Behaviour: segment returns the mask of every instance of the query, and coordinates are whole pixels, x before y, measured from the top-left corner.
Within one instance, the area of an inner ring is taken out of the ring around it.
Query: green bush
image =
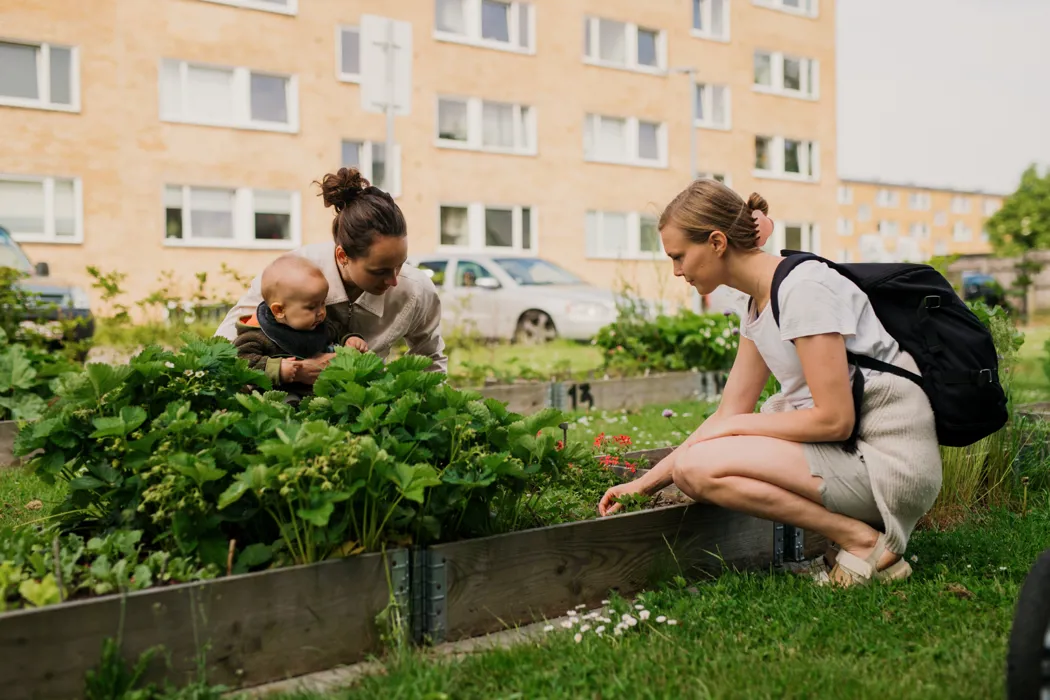
[[[638,373],[694,370],[709,371],[730,369],[739,344],[739,319],[735,315],[717,314],[697,314],[685,309],[674,315],[659,316],[652,320],[645,319],[638,314],[623,311],[616,322],[600,330],[593,342],[603,350],[604,369],[610,374],[625,375]]]

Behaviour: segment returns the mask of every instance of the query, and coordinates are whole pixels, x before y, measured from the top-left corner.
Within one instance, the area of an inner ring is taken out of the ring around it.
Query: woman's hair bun
[[[766,200],[762,196],[757,193],[752,193],[747,200],[747,211],[750,212],[755,210],[759,210],[764,214],[768,215],[769,211],[769,206]]]
[[[343,167],[334,173],[325,174],[321,182],[321,186],[323,201],[326,207],[333,206],[339,213],[358,197],[370,186],[370,182],[355,168],[347,168]]]

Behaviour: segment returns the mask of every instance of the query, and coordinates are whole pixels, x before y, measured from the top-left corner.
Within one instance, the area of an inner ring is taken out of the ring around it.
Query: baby
[[[368,346],[362,337],[326,319],[326,301],[329,285],[322,271],[308,259],[288,254],[278,258],[262,271],[261,292],[263,299],[252,316],[241,318],[237,324],[237,336],[234,342],[240,356],[245,358],[251,367],[264,372],[276,388],[298,395],[312,393],[312,387],[297,381],[297,364],[284,359],[308,359],[333,351],[336,344],[352,347],[362,352],[368,352]]]

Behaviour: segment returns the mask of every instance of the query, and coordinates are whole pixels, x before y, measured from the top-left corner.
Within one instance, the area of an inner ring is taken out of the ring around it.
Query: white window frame
[[[860,222],[867,222],[871,220],[872,214],[871,205],[867,204],[859,204],[857,212],[857,220]]]
[[[771,141],[770,169],[764,170],[754,167],[752,174],[757,178],[786,180],[798,182],[815,183],[820,182],[820,151],[819,142],[803,139],[787,138],[780,136],[769,136],[759,133],[755,138],[767,138]],[[800,141],[804,154],[800,161],[810,165],[814,172],[808,173],[792,173],[784,170],[785,165],[784,150],[786,141]],[[755,158],[751,158],[754,164]]]
[[[77,244],[82,244],[84,239],[84,219],[82,181],[79,177],[27,175],[0,172],[0,181],[9,181],[42,183],[44,199],[44,234],[9,231],[13,239],[20,243]],[[72,181],[74,190],[74,235],[70,237],[59,237],[55,233],[54,189],[56,180]]]
[[[616,19],[586,14],[584,18],[585,26],[584,40],[589,36],[591,45],[584,45],[583,62],[588,65],[664,76],[667,72],[667,34],[665,30]],[[603,60],[600,56],[600,20],[615,22],[625,25],[625,60],[624,64]],[[657,33],[656,50],[657,66],[652,66],[638,63],[638,36],[639,30]]]
[[[882,208],[898,208],[900,204],[899,192],[885,188],[877,190],[876,197],[876,205]]]
[[[953,226],[952,231],[952,240],[955,242],[971,242],[973,239],[973,230],[969,225],[962,221],[956,221]]]
[[[584,227],[585,231],[585,258],[593,260],[658,260],[666,255],[663,249],[662,240],[658,251],[649,252],[641,250],[641,223],[643,219],[657,220],[656,216],[635,211],[634,212],[588,209],[585,213]],[[625,216],[627,229],[627,249],[622,251],[611,250],[602,246],[602,223],[606,215]],[[597,228],[594,233],[596,238],[592,240],[588,224],[589,219],[593,214]]]
[[[971,213],[972,208],[971,197],[967,195],[954,195],[951,200],[950,207],[953,214],[965,215]]]
[[[853,205],[853,190],[852,186],[846,185],[840,185],[838,188],[838,203],[841,205]]]
[[[695,174],[694,179],[709,179],[718,181],[728,187],[732,188],[732,176],[728,173],[719,173],[708,171],[704,171]]]
[[[538,255],[538,223],[537,207],[530,205],[514,205],[474,202],[448,201],[439,203],[436,212],[436,230],[437,234],[436,249],[444,251],[487,253],[498,252],[507,255]],[[512,211],[512,247],[497,246],[487,246],[485,240],[485,212],[490,209]],[[441,209],[450,208],[467,208],[467,233],[468,243],[464,245],[450,245],[441,243]],[[526,209],[530,210],[530,238],[531,246],[527,249],[522,247],[523,229],[523,211]]]
[[[723,124],[709,119],[696,118],[694,127],[717,130],[729,131],[732,127],[731,88],[727,85],[722,84],[700,83],[694,83],[694,100],[696,96],[696,91],[700,91],[702,95],[703,113],[709,115],[713,114],[714,109],[714,90],[720,90],[724,91],[723,103],[724,107]]]
[[[781,250],[786,248],[786,229],[790,227],[795,228],[801,228],[801,249],[819,255],[821,246],[820,228],[818,224],[806,222],[775,220],[773,233],[763,248],[767,251],[777,253]]]
[[[840,250],[838,258],[838,262],[847,263],[851,263],[853,259],[852,252],[848,249],[844,248]]]
[[[753,91],[760,93],[813,101],[820,100],[820,64],[819,60],[776,51],[757,49],[752,53],[752,87]],[[770,56],[771,70],[771,85],[765,85],[755,82],[754,60],[757,54],[764,54]],[[795,60],[800,62],[800,90],[786,88],[784,84],[784,66],[785,60]]]
[[[173,62],[178,65],[180,80],[178,115],[165,114],[163,110],[164,97],[161,93],[160,119],[165,122],[282,133],[299,133],[299,123],[298,77],[293,74],[285,74],[268,71],[254,70],[246,67],[211,64],[180,59],[163,58],[158,65],[158,92],[163,93],[163,71],[165,62]],[[202,69],[231,71],[233,75],[233,90],[237,115],[232,121],[220,121],[200,120],[186,116],[187,106],[187,84],[189,67],[197,67]],[[286,93],[288,120],[287,124],[273,122],[255,121],[251,120],[251,78],[252,74],[287,79]]]
[[[292,250],[302,245],[301,196],[298,191],[262,187],[258,188],[232,187],[226,185],[206,184],[185,185],[172,183],[167,183],[161,187],[161,232],[163,244],[168,247],[207,248],[259,250]],[[234,237],[230,239],[193,238],[190,223],[189,192],[193,189],[215,189],[230,190],[234,191],[233,219]],[[254,190],[281,192],[291,195],[291,240],[258,240],[254,238],[255,227]],[[182,224],[184,237],[180,239],[166,237],[167,223],[165,197],[167,188],[181,188],[182,195],[181,208],[183,220]]]
[[[509,42],[503,42],[482,38],[482,0],[464,0],[464,18],[467,30],[465,35],[438,29],[436,20],[437,0],[431,0],[432,16],[434,23],[433,38],[438,41],[461,44],[514,53],[534,55],[536,51],[536,10],[535,3],[518,0],[497,0],[511,6],[508,27]],[[520,25],[523,13],[525,16],[524,20],[528,25],[528,33],[529,45],[525,48],[515,43],[520,36]]]
[[[1002,203],[1000,200],[989,198],[985,198],[982,202],[982,213],[985,218],[993,216],[1001,209]]]
[[[387,169],[390,174],[390,187],[384,187],[374,182],[373,155],[373,149],[376,144],[385,145],[385,141],[351,138],[345,138],[340,140],[340,158],[342,162],[342,148],[345,143],[355,143],[359,145],[360,163],[356,164],[340,163],[345,167],[356,167],[362,175],[373,185],[385,191],[395,198],[401,197],[403,192],[402,171],[402,150],[400,144],[395,144],[392,157],[388,155],[387,162]]]
[[[909,236],[918,240],[928,240],[931,235],[931,228],[929,222],[913,222],[909,228]]]
[[[934,226],[946,226],[948,223],[948,213],[945,211],[939,211],[934,214]]]
[[[909,194],[908,203],[909,209],[916,211],[927,211],[931,209],[932,205],[932,198],[930,192],[915,192]]]
[[[435,101],[435,147],[524,156],[534,156],[538,154],[536,106],[519,103],[512,103],[459,95],[439,94]],[[514,138],[516,145],[523,137],[527,145],[504,148],[484,145],[483,140],[484,133],[483,110],[485,102],[496,104],[510,104],[514,109]],[[441,100],[465,102],[467,107],[467,142],[441,138],[439,134],[440,124],[440,104]]]
[[[665,122],[606,114],[586,113],[584,121],[584,162],[602,163],[664,169],[668,167],[668,128]],[[626,122],[626,148],[627,154],[624,160],[605,159],[595,156],[595,137],[600,131],[599,126],[602,119],[622,120]],[[659,152],[657,160],[639,158],[640,126],[641,122],[658,124],[657,143]]]
[[[808,9],[804,8],[795,8],[784,4],[784,0],[752,0],[753,4],[757,6],[782,12],[802,17],[815,18],[819,17],[819,0],[801,0],[809,5]]]
[[[77,113],[81,112],[80,77],[80,54],[78,46],[21,40],[0,35],[0,42],[24,46],[36,49],[37,94],[41,97],[34,99],[0,95],[0,106],[6,106]],[[51,102],[50,97],[51,90],[50,55],[52,47],[70,51],[70,105]]]
[[[722,34],[716,34],[712,31],[705,30],[696,28],[694,2],[689,3],[691,35],[696,38],[729,43],[731,34],[730,23],[730,0],[700,0],[700,11],[702,19],[701,24],[705,26],[712,26],[712,3],[717,2],[722,3],[723,29]]]
[[[846,217],[839,217],[837,220],[837,232],[839,236],[852,236],[854,233],[854,221]]]
[[[899,222],[891,220],[880,220],[878,224],[878,232],[880,236],[889,237],[896,237],[900,236],[900,229]]]
[[[336,76],[339,81],[350,83],[360,83],[361,79],[360,68],[362,58],[360,48],[361,31],[360,26],[352,25],[338,25],[336,28]],[[355,32],[358,34],[359,58],[358,56],[359,69],[359,73],[347,73],[343,72],[342,52],[344,32]]]
[[[216,4],[220,4],[245,9],[262,11],[277,14],[293,16],[298,14],[298,0],[288,0],[288,5],[284,7],[275,6],[274,4],[260,1],[261,0],[203,0]]]

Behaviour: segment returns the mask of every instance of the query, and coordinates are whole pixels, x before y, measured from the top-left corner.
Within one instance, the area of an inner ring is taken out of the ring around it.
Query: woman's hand
[[[335,355],[334,353],[325,353],[318,356],[300,361],[296,379],[300,382],[311,385],[315,383],[320,373],[324,370]]]
[[[599,503],[598,510],[601,517],[614,514],[621,509],[621,504],[615,501],[620,497],[626,495],[646,492],[644,485],[640,484],[638,479],[625,483],[616,485],[608,489],[602,497]]]

